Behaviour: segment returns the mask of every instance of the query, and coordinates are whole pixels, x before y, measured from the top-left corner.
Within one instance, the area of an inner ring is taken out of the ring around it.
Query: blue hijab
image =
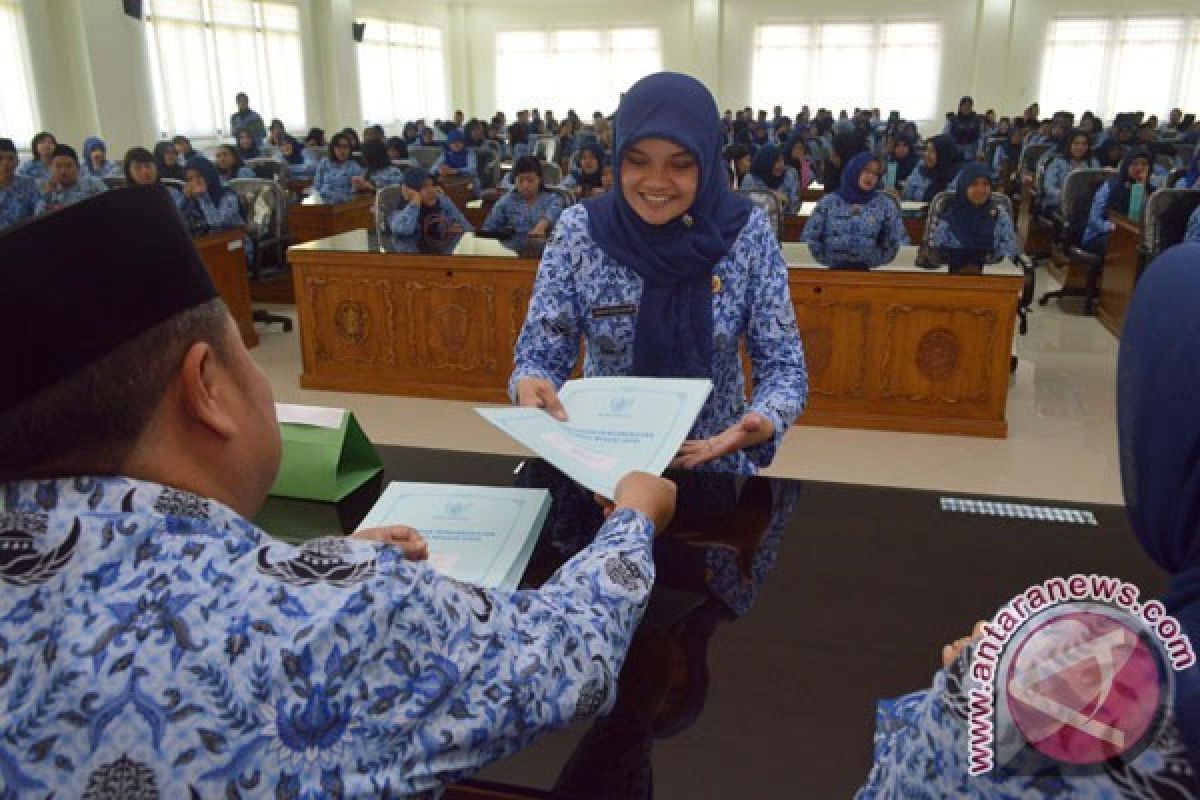
[[[82,154],[83,167],[89,175],[98,175],[92,166],[91,155],[92,151],[98,148],[107,152],[107,147],[103,140],[95,136],[91,136],[86,139],[83,145]]]
[[[444,164],[455,169],[462,169],[466,167],[468,163],[468,152],[465,146],[462,150],[458,151],[451,149],[451,145],[457,143],[462,143],[465,145],[465,137],[461,130],[455,129],[450,132],[447,136],[444,147]]]
[[[1195,645],[1200,639],[1200,419],[1195,412],[1200,406],[1200,317],[1194,311],[1200,299],[1200,245],[1184,244],[1166,250],[1149,267],[1138,282],[1121,337],[1117,377],[1118,438],[1124,496],[1132,527],[1146,553],[1172,577],[1163,603]],[[1193,765],[1200,771],[1200,665],[1176,673],[1175,718]]]
[[[1200,189],[1200,160],[1200,148],[1198,148],[1194,154],[1185,177],[1187,187],[1193,189]]]
[[[637,376],[678,377],[712,377],[712,269],[729,252],[752,212],[752,203],[728,189],[721,154],[723,138],[718,107],[711,93],[696,78],[664,71],[638,80],[624,96],[618,112],[613,160],[615,190],[585,201],[591,237],[608,256],[637,273],[645,283],[636,323],[633,372]],[[624,152],[630,145],[650,137],[672,140],[693,155],[699,167],[699,185],[691,209],[679,218],[660,226],[648,225],[627,202],[620,188],[620,169]]]
[[[1122,214],[1128,213],[1132,181],[1130,171],[1134,160],[1141,158],[1146,160],[1152,170],[1153,164],[1153,158],[1147,149],[1141,148],[1133,148],[1126,152],[1117,171],[1107,182],[1109,188],[1108,209],[1115,209]],[[1147,196],[1153,191],[1153,187],[1147,180],[1145,192]]]
[[[589,192],[593,189],[602,187],[603,183],[602,179],[604,163],[606,158],[603,146],[597,140],[584,143],[580,148],[580,153],[589,152],[597,159],[597,170],[593,173],[583,173],[580,159],[580,167],[571,172],[577,185],[582,189]]]
[[[991,197],[983,206],[977,206],[970,201],[967,194],[970,185],[979,178],[986,178],[992,183],[991,170],[982,163],[969,163],[960,171],[954,199],[951,201],[946,217],[954,236],[963,250],[984,251],[994,250],[995,228],[998,212]]]
[[[773,168],[782,156],[782,152],[778,146],[768,145],[760,148],[755,154],[752,161],[751,172],[772,190],[778,189],[782,184],[786,174],[777,176],[773,172]]]
[[[878,189],[864,190],[859,185],[860,177],[870,163],[879,163],[879,158],[870,152],[860,152],[851,159],[842,170],[840,186],[837,193],[844,201],[852,205],[864,205],[870,202],[876,195]]]
[[[188,160],[185,170],[185,176],[187,171],[197,171],[204,179],[207,186],[207,194],[215,206],[219,206],[220,201],[229,189],[223,186],[218,170],[212,162],[205,157],[198,154]]]

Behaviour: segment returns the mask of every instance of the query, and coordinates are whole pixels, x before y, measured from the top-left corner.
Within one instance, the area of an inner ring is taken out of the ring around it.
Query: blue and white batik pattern
[[[992,260],[988,263],[996,263],[1015,258],[1020,251],[1012,219],[1004,208],[996,208],[994,242],[991,252]],[[961,244],[954,234],[950,224],[944,215],[935,219],[929,230],[927,238],[929,246],[936,249],[961,249]]]
[[[81,173],[73,186],[65,188],[57,187],[50,191],[41,193],[37,205],[35,213],[41,215],[75,203],[106,191],[108,187],[104,182],[96,178]]]
[[[354,195],[355,191],[352,181],[352,177],[361,177],[364,172],[363,167],[356,162],[348,160],[340,163],[336,163],[327,158],[321,160],[317,167],[313,181],[313,188],[326,203],[332,204],[348,202]]]
[[[16,171],[16,174],[22,176],[32,179],[41,191],[42,187],[50,180],[50,172],[48,167],[39,159],[34,158],[21,164]]]
[[[0,796],[143,797],[433,798],[445,785],[519,749],[543,732],[611,709],[622,661],[654,580],[652,522],[630,509],[615,512],[590,544],[536,591],[490,591],[459,583],[383,544],[343,538],[314,540],[300,547],[278,542],[218,502],[155,484],[111,476],[0,484],[0,537],[6,556],[0,563],[0,706]]]
[[[397,186],[403,183],[405,171],[398,167],[392,165],[382,169],[373,171],[366,177],[376,189],[380,189],[391,186]]]
[[[905,183],[901,196],[902,201],[909,202],[927,202],[926,196],[931,184],[930,179],[925,176],[919,168],[915,168]],[[956,175],[948,184],[944,191],[954,192],[957,188],[958,179]]]
[[[837,266],[854,264],[874,267],[889,263],[896,257],[899,247],[910,244],[899,208],[892,198],[878,191],[865,206],[847,203],[838,193],[828,194],[820,200],[810,219],[806,222],[802,238],[819,263],[829,266]]]
[[[486,231],[496,231],[508,228],[513,229],[517,235],[525,235],[544,218],[548,220],[551,227],[556,223],[563,211],[565,201],[555,192],[540,192],[531,206],[517,191],[510,191],[502,196],[491,209],[482,227]]]
[[[1200,208],[1197,208],[1190,216],[1189,221],[1184,238],[1184,242],[1196,243],[1200,243]]]
[[[722,432],[752,410],[770,420],[776,433],[771,440],[715,461],[705,469],[751,474],[771,463],[787,428],[804,409],[808,392],[807,372],[787,282],[787,270],[777,240],[765,214],[755,209],[728,254],[714,266],[712,392],[688,438],[705,438]],[[525,377],[545,378],[559,387],[567,380],[579,356],[581,338],[586,344],[583,367],[584,376],[626,376],[632,374],[637,310],[641,302],[643,283],[638,273],[610,258],[590,236],[586,206],[574,205],[564,211],[542,258],[527,316],[518,339],[509,393],[515,402],[517,381]],[[739,342],[745,337],[753,370],[754,396],[748,405]]]
[[[420,203],[410,203],[403,208],[395,211],[388,218],[388,227],[392,234],[399,237],[409,237],[417,235],[420,221]],[[447,225],[460,225],[466,233],[475,230],[471,224],[453,202],[447,197],[443,195],[438,195],[438,207]]]
[[[241,166],[235,174],[228,176],[219,172],[221,183],[223,187],[227,187],[231,180],[240,179],[253,179],[257,177],[251,168],[247,166]]]
[[[20,175],[14,175],[13,180],[7,187],[0,187],[0,230],[3,230],[34,215],[37,209],[40,194],[38,186],[31,178]]]
[[[1194,797],[1194,778],[1186,751],[1173,725],[1168,723],[1154,744],[1128,765],[1108,767],[1102,775],[1072,776],[1056,772],[1017,776],[997,771],[982,776],[970,777],[967,733],[970,683],[966,677],[974,647],[968,647],[950,668],[937,671],[931,689],[877,704],[874,761],[866,783],[856,795],[856,800],[891,800],[899,798],[954,798],[964,800],[1150,800]]]
[[[739,188],[743,190],[749,189],[773,192],[782,195],[785,200],[783,207],[783,213],[794,214],[799,211],[801,203],[799,180],[795,168],[788,167],[784,175],[783,181],[778,189],[770,189],[763,180],[753,173],[748,173],[743,177]]]

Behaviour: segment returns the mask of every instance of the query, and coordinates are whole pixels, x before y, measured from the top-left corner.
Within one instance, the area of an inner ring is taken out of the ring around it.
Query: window
[[[561,115],[571,108],[587,120],[595,110],[609,113],[616,109],[621,93],[639,79],[662,68],[660,35],[656,29],[612,29],[606,30],[516,31],[498,33],[496,43],[496,99],[498,108],[512,112],[526,107],[554,111]]]
[[[1184,81],[1181,93],[1181,107],[1193,113],[1200,113],[1200,17],[1193,22],[1191,40],[1188,48],[1189,54],[1184,76]]]
[[[298,9],[292,4],[235,0],[147,0],[147,30],[158,122],[161,132],[200,136],[231,135],[228,127],[236,93],[244,92],[250,97],[251,105],[265,120],[280,118],[287,127],[299,130],[307,123]]]
[[[1042,107],[1050,111],[1066,110],[1078,113],[1091,109],[1106,118],[1127,111],[1143,111],[1161,116],[1182,100],[1189,100],[1183,105],[1194,105],[1200,97],[1200,73],[1195,52],[1200,39],[1200,20],[1181,17],[1128,17],[1124,18],[1081,18],[1052,20],[1048,30],[1039,97]]]
[[[25,50],[22,32],[23,24],[20,4],[15,0],[0,0],[0,51],[9,54],[7,59],[8,71],[5,89],[0,94],[0,135],[13,139],[18,148],[27,147],[36,131],[37,123],[29,90],[31,85],[25,59]]]
[[[443,36],[442,29],[376,19],[365,19],[364,41],[358,45],[359,86],[364,117],[369,123],[388,125],[423,118],[434,119],[444,117],[448,107]]]
[[[933,21],[830,23],[758,26],[753,63],[753,104],[760,109],[782,104],[786,113],[793,113],[805,105],[826,107],[836,112],[866,106],[900,111],[903,116],[914,119],[928,119],[934,116],[940,66],[940,25]]]

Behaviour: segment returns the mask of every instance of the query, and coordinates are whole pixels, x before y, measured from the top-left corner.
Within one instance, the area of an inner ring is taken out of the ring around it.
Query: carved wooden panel
[[[886,308],[883,334],[885,343],[881,368],[881,397],[919,403],[986,404],[993,400],[993,351],[1002,327],[995,311],[990,308],[969,308],[929,305],[893,304]]]
[[[397,362],[396,339],[396,310],[391,283],[385,280],[349,277],[306,276],[303,283],[309,309],[312,315],[312,330],[304,333],[311,335],[317,370],[324,364],[333,364],[393,367]]]
[[[867,379],[870,307],[866,302],[840,302],[836,300],[796,301],[794,304],[810,382],[810,393],[815,395],[859,397],[864,396]]]
[[[408,364],[427,369],[446,369],[464,372],[496,369],[498,360],[496,341],[497,315],[495,286],[467,282],[408,281],[404,285]]]

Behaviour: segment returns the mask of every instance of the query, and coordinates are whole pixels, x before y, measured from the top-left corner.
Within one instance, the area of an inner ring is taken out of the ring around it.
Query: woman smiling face
[[[649,225],[664,225],[686,213],[691,207],[698,191],[700,176],[699,166],[690,152],[674,142],[660,138],[645,138],[637,141],[625,148],[620,167],[621,190],[627,203]]]

